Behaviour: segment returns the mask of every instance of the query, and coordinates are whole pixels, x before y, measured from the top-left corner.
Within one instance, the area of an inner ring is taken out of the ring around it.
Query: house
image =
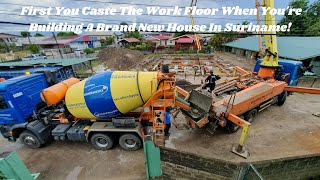
[[[146,40],[146,39],[151,37],[154,36],[160,36],[161,35],[160,32],[140,32],[140,34],[142,38],[142,39]]]
[[[0,33],[0,42],[9,43],[15,43],[17,42],[17,38],[22,37],[18,35],[9,34],[5,33]]]
[[[56,39],[53,37],[30,37],[30,42],[28,38],[20,38],[17,43],[21,46],[31,44],[29,43],[34,44],[40,45],[42,48],[46,49],[50,49],[65,48],[70,48],[82,50],[88,48],[100,47],[101,46],[100,41],[96,38],[98,37],[93,37],[86,35],[82,36],[57,36]]]
[[[125,35],[121,32],[114,32],[114,34],[116,38],[115,37],[116,41],[114,42],[118,42],[122,40],[124,36]]]
[[[92,31],[93,32],[89,32],[89,33],[85,35],[92,37],[96,37],[98,40],[103,39],[109,38],[111,37],[115,37],[115,34],[113,32],[109,31],[100,32]]]
[[[139,40],[135,38],[123,38],[122,40],[117,43],[124,45],[122,46],[134,45],[138,45],[136,44],[140,43],[140,40]]]
[[[175,41],[176,47],[192,47],[197,48],[196,38],[195,35],[187,34],[185,35],[183,35],[175,38],[171,38],[170,40],[174,40]],[[203,45],[204,39],[200,36],[198,35],[200,42],[201,46]]]
[[[207,46],[209,41],[213,36],[212,34],[197,34],[203,38],[203,45],[206,46]]]
[[[167,32],[160,32],[160,36],[164,36],[172,38],[174,35],[173,33]]]
[[[113,42],[117,42],[118,40],[118,39],[114,32],[109,31],[103,32],[97,32],[94,31],[90,32],[86,35],[91,37],[95,37],[99,40],[110,38],[113,38]]]
[[[155,36],[163,36],[167,37],[172,38],[174,34],[169,32],[140,32],[140,33],[142,37],[142,39],[146,40],[147,38]]]
[[[279,57],[283,59],[296,60],[302,61],[305,67],[313,66],[312,70],[318,75],[320,75],[320,37],[298,37],[296,36],[292,37],[286,36],[288,37],[277,37],[278,45],[278,53]],[[252,59],[256,60],[258,58],[259,50],[258,36],[252,36],[240,39],[224,44],[224,51],[229,52]],[[264,44],[264,40],[262,37],[262,44]]]
[[[86,35],[82,36],[76,37],[72,39],[71,39],[63,44],[65,47],[69,47],[75,49],[82,50],[88,48],[102,47],[101,46],[101,44],[97,37],[93,37]]]
[[[175,45],[175,41],[174,40],[170,40],[172,39],[168,36],[154,36],[150,37],[153,38],[155,43],[156,43],[155,45],[156,47],[163,46],[167,47],[169,46],[173,46]]]

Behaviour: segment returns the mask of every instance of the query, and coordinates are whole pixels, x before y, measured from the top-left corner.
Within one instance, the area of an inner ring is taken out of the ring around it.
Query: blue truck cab
[[[297,86],[298,82],[298,80],[303,74],[302,62],[298,61],[288,60],[279,59],[278,64],[284,68],[278,73],[280,74],[276,77],[278,81],[279,80],[282,80],[282,75],[289,74],[287,81],[287,84],[290,86]],[[258,72],[260,68],[261,60],[262,59],[257,60],[257,61],[253,71],[256,72]]]
[[[0,125],[4,126],[8,126],[25,122],[32,117],[34,111],[36,111],[39,106],[42,102],[41,97],[40,99],[40,94],[42,90],[48,87],[48,84],[46,80],[45,75],[41,73],[42,74],[34,74],[21,76],[10,79],[0,83]]]

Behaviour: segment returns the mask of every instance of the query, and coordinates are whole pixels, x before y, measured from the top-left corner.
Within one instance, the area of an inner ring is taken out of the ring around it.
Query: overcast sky
[[[81,15],[72,17],[68,16],[20,16],[22,6],[51,7],[82,8],[88,6],[94,8],[102,8],[113,7],[117,9],[120,7],[129,6],[128,4],[118,4],[121,3],[140,4],[141,5],[130,5],[139,8],[144,8],[146,14],[146,6],[142,6],[141,4],[164,6],[168,8],[167,6],[176,6],[185,7],[190,5],[190,1],[184,0],[160,0],[156,1],[152,0],[91,0],[87,1],[83,0],[79,1],[80,0],[1,0],[0,5],[0,17],[1,21],[6,21],[24,23],[39,23],[46,24],[50,22],[56,22],[54,23],[65,22],[72,24],[86,23],[84,24],[93,23],[118,24],[123,21],[129,24],[135,22],[142,23],[165,24],[169,23],[190,24],[190,20],[188,16],[177,17],[159,16],[118,16],[85,16]],[[198,16],[195,18],[196,24],[207,24],[214,23],[223,25],[227,23],[241,23],[246,20],[255,24],[256,24],[255,16],[223,16],[221,12],[214,16]],[[198,8],[220,8],[226,6],[239,6],[242,8],[255,8],[255,0],[198,0],[197,5]],[[27,31],[30,26],[13,25],[1,24],[0,28],[0,32],[12,33],[13,34],[18,34],[22,31]],[[291,0],[276,0],[276,8],[286,8]],[[277,17],[278,22],[282,17]],[[311,0],[310,2],[316,1],[315,0]],[[116,2],[117,4],[111,3]]]

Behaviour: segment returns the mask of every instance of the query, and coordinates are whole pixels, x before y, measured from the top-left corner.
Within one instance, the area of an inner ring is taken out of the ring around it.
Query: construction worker
[[[210,88],[210,92],[212,92],[215,88],[215,84],[216,86],[215,82],[221,78],[217,75],[214,75],[213,70],[210,70],[210,75],[205,79],[205,83],[206,83],[204,87],[202,88],[205,89],[208,87]]]
[[[171,108],[169,107],[166,108],[165,119],[165,123],[166,125],[164,130],[165,134],[165,136],[170,136],[169,129],[170,131],[171,125],[171,112],[170,114]]]

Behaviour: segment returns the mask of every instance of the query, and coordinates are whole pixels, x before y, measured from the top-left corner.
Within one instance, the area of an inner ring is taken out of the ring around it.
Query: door
[[[5,93],[0,93],[0,124],[5,125],[15,124],[18,122],[15,119],[14,114],[16,114],[12,112],[15,110],[11,107],[13,106],[11,102],[8,98]]]

